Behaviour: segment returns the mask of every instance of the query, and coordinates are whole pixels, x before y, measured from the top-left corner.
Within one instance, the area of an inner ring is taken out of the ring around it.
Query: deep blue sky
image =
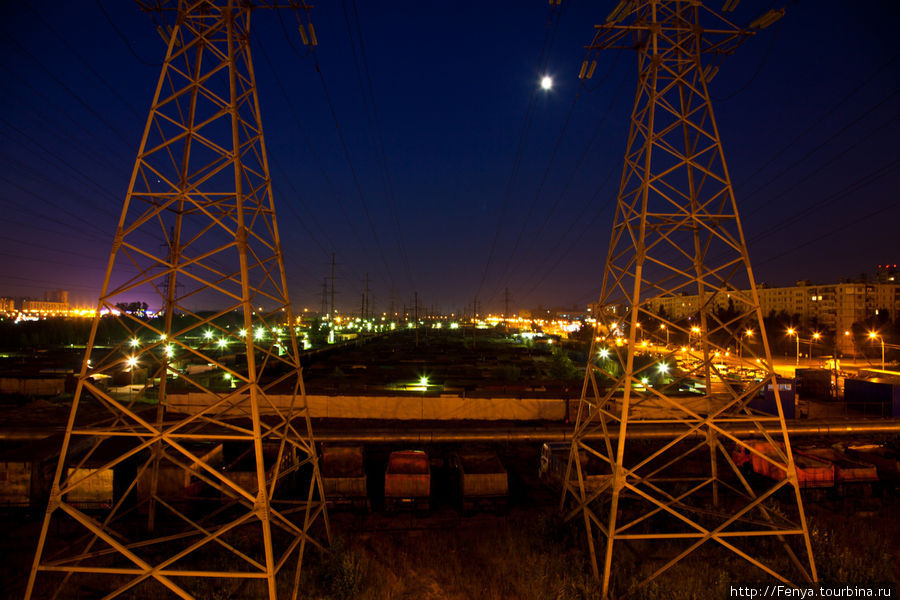
[[[424,304],[451,311],[464,309],[477,293],[484,309],[502,310],[503,289],[508,286],[512,308],[587,303],[598,295],[636,79],[635,53],[603,53],[596,75],[579,97],[553,163],[550,159],[580,84],[576,76],[595,23],[601,23],[615,2],[565,1],[544,70],[556,79],[553,91],[538,94],[516,171],[513,164],[532,94],[542,74],[539,61],[551,10],[546,1],[454,3],[356,2],[399,224],[395,229],[357,74],[344,9],[350,20],[360,61],[353,2],[323,1],[312,10],[319,41],[317,55],[363,196],[356,189],[312,58],[295,54],[275,14],[262,10],[254,15],[254,59],[292,297],[295,306],[317,310],[332,251],[338,261],[338,308],[357,311],[366,272],[371,278],[373,308],[386,311],[393,289],[397,304],[409,303],[415,290]],[[783,21],[746,42],[724,65],[711,86],[719,125],[758,280],[778,285],[808,278],[823,283],[872,271],[876,263],[900,262],[897,96],[900,68],[896,47],[897,3],[809,2],[790,3]],[[0,296],[41,295],[45,289],[66,288],[77,302],[93,305],[165,48],[149,17],[129,1],[103,0],[101,4],[132,47],[134,55],[94,2],[1,3],[0,8],[0,104]],[[736,20],[747,23],[771,3],[743,0]],[[291,43],[303,51],[291,14],[283,13]],[[364,214],[363,201],[370,212],[376,234]]]

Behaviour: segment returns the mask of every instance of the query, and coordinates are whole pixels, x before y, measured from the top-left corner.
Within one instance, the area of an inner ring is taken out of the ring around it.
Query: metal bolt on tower
[[[225,0],[182,0],[138,3],[159,18],[168,47],[123,206],[80,374],[25,597],[70,597],[74,591],[98,597],[152,597],[209,598],[220,590],[238,597],[295,597],[306,546],[330,537],[317,456],[307,407],[270,179],[249,41],[251,12],[258,8],[291,8],[308,21],[303,3]],[[119,311],[116,305],[139,300],[162,308],[158,315]]]
[[[637,50],[639,76],[592,346],[575,427],[561,504],[568,519],[583,518],[594,575],[600,580],[604,597],[629,593],[637,586],[660,585],[655,579],[664,572],[691,568],[681,561],[690,556],[740,577],[748,562],[772,578],[785,582],[817,580],[799,484],[747,249],[707,85],[722,61],[756,28],[775,22],[782,11],[771,11],[743,30],[697,0],[623,0],[596,31],[580,76],[592,75],[597,51],[612,48]],[[628,438],[630,428],[650,423],[679,427],[681,432],[657,443]],[[762,432],[764,443],[739,439],[729,433],[728,425],[751,426]],[[740,467],[749,460],[770,472],[773,477],[760,485]],[[762,410],[756,399],[767,388],[776,400],[771,410]],[[682,295],[700,298],[694,306],[683,307]],[[781,434],[764,433],[774,426]]]

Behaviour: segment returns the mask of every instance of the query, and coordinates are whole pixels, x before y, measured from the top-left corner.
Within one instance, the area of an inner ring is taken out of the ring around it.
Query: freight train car
[[[364,458],[362,446],[323,446],[321,454],[321,469],[324,491],[329,507],[342,506],[350,506],[357,509],[366,510],[369,505],[367,493],[366,476],[364,469]]]
[[[835,484],[841,494],[860,488],[866,494],[871,490],[871,484],[878,481],[878,475],[876,467],[871,464],[854,460],[832,448],[798,447],[795,451],[795,455],[806,456],[833,463],[835,471]]]
[[[431,471],[428,455],[423,451],[419,450],[393,451],[389,457],[384,481],[385,499],[385,511],[392,512],[400,508],[409,508],[415,510],[422,510],[426,512],[430,510]]]
[[[462,512],[469,512],[479,509],[489,509],[501,511],[506,509],[508,497],[508,474],[496,453],[490,452],[458,452],[450,456],[450,465],[456,476],[457,492]]]
[[[570,443],[544,443],[541,449],[539,472],[539,477],[554,484],[561,486],[565,478],[571,447]],[[578,454],[583,480],[586,490],[595,491],[608,484],[611,477],[609,466],[581,449]],[[573,465],[569,478],[572,485],[578,485],[578,475]]]
[[[779,453],[768,441],[754,440],[746,443],[757,452],[753,452],[742,446],[736,445],[732,452],[732,458],[737,466],[748,467],[757,474],[779,482],[786,477],[786,472],[771,461],[782,463],[780,456],[784,451],[784,447],[779,444]],[[800,488],[830,488],[834,486],[835,478],[835,471],[834,464],[811,456],[807,456],[794,452],[794,461],[797,469]]]

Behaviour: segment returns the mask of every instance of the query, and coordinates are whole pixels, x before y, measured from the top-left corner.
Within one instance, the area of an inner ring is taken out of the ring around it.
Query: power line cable
[[[711,97],[718,102],[725,102],[737,96],[749,87],[759,75],[767,61],[772,50],[780,27],[783,20],[779,20],[776,24],[770,38],[768,46],[758,66],[749,80],[743,85],[727,96],[719,98],[720,97]]]
[[[350,228],[354,238],[364,254],[368,254],[362,242],[362,237],[358,232],[331,179],[328,175],[299,118],[299,113],[276,70],[261,40],[256,37],[257,45],[272,75],[281,94],[289,107],[289,111],[310,155],[328,187],[346,223]],[[327,229],[319,225],[312,210],[306,204],[291,180],[273,156],[273,162],[294,192],[296,198],[309,216],[317,230],[321,232],[328,243],[333,249],[337,247],[327,234]],[[289,208],[293,211],[293,207],[288,203]],[[299,217],[295,211],[294,216]]]
[[[566,133],[571,119],[582,91],[585,87],[586,79],[582,79],[578,89],[575,95],[548,161],[543,174],[513,248],[502,271],[501,282],[489,298],[488,303],[496,296],[498,290],[505,288],[513,276],[510,266],[523,237],[532,213],[540,197]],[[606,116],[616,100],[621,89],[621,84],[607,108],[595,129],[595,135],[585,149],[577,164],[580,166],[597,136],[600,126],[605,122]],[[547,213],[537,232],[533,235],[533,239],[539,239],[550,219],[561,201],[563,195],[560,194]],[[621,49],[616,55],[609,69],[600,81],[597,87],[609,77],[616,65],[621,54]],[[574,178],[575,171],[573,171],[570,181]]]
[[[517,176],[534,111],[538,91],[535,86],[530,95],[525,117],[521,127],[511,170],[501,206],[500,214],[482,274],[475,296],[477,298],[481,293],[489,271],[503,225],[514,185]],[[544,72],[558,27],[560,18],[553,18],[560,14],[555,9],[555,5],[551,5],[551,11],[545,31],[538,62],[539,66],[539,72]]]
[[[858,92],[872,81],[894,62],[900,56],[900,52],[881,65],[865,79],[857,85],[847,94],[818,117],[805,129],[797,135],[787,144],[775,153],[752,173],[741,181],[738,185],[742,187],[744,185],[755,178],[758,174],[781,157],[781,155],[809,133],[817,129],[820,124],[834,112],[848,101]]]
[[[355,24],[359,43],[360,55],[368,86],[368,93],[374,122],[375,150],[381,166],[383,184],[386,188],[389,210],[391,214],[395,237],[408,281],[412,290],[416,288],[413,278],[399,223],[398,215],[399,211],[394,190],[381,128],[370,70],[365,49],[365,44],[361,29],[356,0],[352,0]],[[354,47],[354,62],[368,116],[368,105],[365,90],[360,77],[359,68],[356,59],[356,53]],[[353,46],[353,37],[346,8],[346,0],[342,2],[349,37]]]
[[[100,74],[93,68],[89,62],[85,60],[77,50],[50,25],[32,5],[29,5],[30,10],[37,18],[64,46],[92,75],[104,85],[109,92],[140,121],[141,117],[130,103],[124,99],[120,93]]]
[[[798,180],[792,185],[784,189],[779,193],[759,204],[752,210],[745,214],[740,215],[743,221],[756,213],[764,206],[780,199],[784,197],[799,186],[825,170],[835,162],[861,145],[865,143],[870,143],[873,137],[879,133],[884,131],[886,126],[891,124],[900,118],[900,114],[896,114],[886,121],[881,123],[871,130],[862,136],[854,143],[848,146],[843,146],[841,151]]]
[[[825,206],[837,200],[844,198],[850,193],[858,190],[900,169],[900,159],[893,159],[862,176],[840,190],[821,200],[813,202],[785,219],[780,219],[778,224],[751,238],[750,242],[755,242],[770,236],[796,223],[813,212],[818,212]]]
[[[96,4],[107,21],[137,61],[144,65],[158,68],[162,67],[162,63],[153,63],[145,60],[140,57],[132,46],[129,40],[122,32],[107,12],[102,4],[101,0],[96,0]]]
[[[100,154],[101,158],[107,155],[114,156],[122,156],[121,152],[117,151],[96,136],[95,132],[79,120],[74,118],[65,107],[60,106],[60,104],[49,99],[43,94],[18,75],[0,63],[0,70],[5,71],[7,75],[17,80],[20,84],[26,88],[34,95],[42,100],[52,108],[55,109],[52,114],[62,116],[75,125],[83,132],[83,134],[93,140],[97,145],[101,146],[106,150],[105,154]],[[40,114],[34,107],[32,103],[26,102],[22,102],[18,107],[25,106],[34,113]],[[45,115],[40,121],[44,124],[51,120],[53,116]],[[109,166],[112,164],[102,158],[101,160]]]
[[[588,209],[597,199],[618,167],[618,163],[613,163],[610,167],[596,191],[576,213],[564,232],[556,241],[555,245],[549,251],[541,246],[540,255],[548,258],[556,255],[565,240],[571,242],[566,249],[553,261],[550,267],[546,269],[526,294],[529,295],[542,284],[556,268],[571,252],[583,236],[606,209],[602,210],[595,215],[587,226],[574,239],[569,236],[577,225],[584,222],[584,218]],[[594,129],[592,137],[582,152],[566,183],[554,203],[554,207],[548,215],[541,227],[542,232],[549,221],[549,216],[562,201],[569,192],[577,174],[582,168],[591,150],[601,137],[602,129],[613,107],[623,92],[627,74],[623,74],[617,88],[597,123]],[[529,265],[529,260],[523,262]]]
[[[363,194],[360,182],[355,168],[333,103],[319,62],[313,49],[312,54],[314,60],[316,72],[323,89],[332,119],[334,123],[343,152],[352,176],[353,183],[359,197],[368,224],[391,285],[393,285],[394,279],[375,226],[367,203]]]
[[[552,265],[544,271],[542,275],[526,293],[525,296],[529,296],[544,283],[544,282],[556,269],[559,265],[572,251],[577,245],[583,237],[594,225],[601,215],[605,214],[608,211],[606,207],[595,213],[594,215],[574,238],[569,238],[569,235],[577,223],[583,222],[583,218],[588,209],[596,200],[617,169],[619,165],[613,164],[605,176],[603,181],[588,202],[584,206],[577,219],[573,220],[566,232],[560,238],[553,250],[547,253],[551,255],[555,253],[564,240],[569,239],[570,243],[564,252],[561,253]]]
[[[849,227],[883,214],[894,208],[900,207],[900,198],[892,203],[882,208],[877,209],[850,221],[841,223],[840,225],[824,233],[804,242],[798,244],[784,251],[765,259],[755,262],[756,265],[765,264],[791,254],[797,250],[824,239],[829,238],[844,231]]]
[[[133,140],[132,142],[120,131],[115,127],[101,114],[63,81],[53,73],[34,55],[7,32],[3,35],[9,40],[24,54],[37,64],[42,71],[53,81],[61,87],[108,129],[124,144],[130,148],[134,146]]]
[[[881,106],[891,101],[900,91],[895,89],[889,96],[863,111],[857,118],[847,124],[810,150],[774,175],[768,180],[749,193],[742,197],[742,201],[746,201],[777,180],[783,175],[793,170],[796,166],[810,157],[824,147],[834,141],[849,129],[857,124]],[[757,212],[764,206],[774,200],[770,199],[759,204],[744,216],[746,218]],[[839,156],[846,154],[851,148],[845,147]],[[897,118],[895,114],[888,122],[890,122]],[[820,166],[819,171],[823,168]]]

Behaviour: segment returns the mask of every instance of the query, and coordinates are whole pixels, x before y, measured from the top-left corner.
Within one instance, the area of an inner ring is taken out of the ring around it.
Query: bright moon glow
[[[541,80],[541,85],[542,89],[547,90],[551,89],[551,88],[553,84],[552,78],[548,76],[544,76]]]

